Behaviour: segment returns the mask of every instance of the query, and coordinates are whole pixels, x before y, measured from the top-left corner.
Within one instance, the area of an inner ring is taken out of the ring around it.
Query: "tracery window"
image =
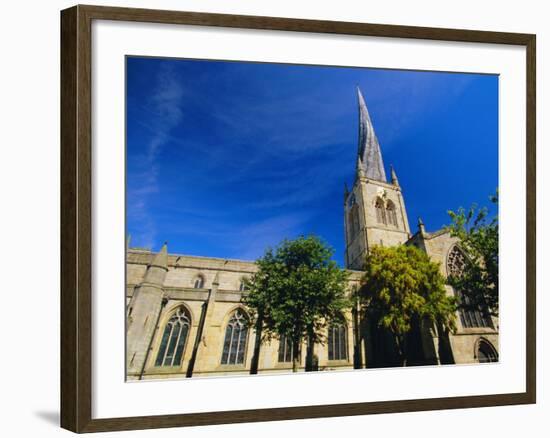
[[[455,295],[457,296],[459,303],[465,306],[459,309],[459,314],[462,326],[465,328],[484,327],[493,327],[493,325],[490,317],[486,315],[480,310],[469,308],[472,304],[470,298],[458,290],[455,290]],[[462,250],[455,244],[450,251],[447,260],[447,272],[449,276],[454,276],[459,277],[464,271],[464,269],[468,261]]]
[[[170,318],[165,326],[155,364],[155,366],[177,366],[181,365],[183,355],[190,326],[190,318],[185,308],[179,307]]]
[[[278,362],[284,363],[285,362],[292,362],[293,358],[293,350],[292,341],[289,336],[281,335],[279,341],[278,358]]]
[[[493,362],[498,362],[498,354],[492,345],[488,341],[481,339],[478,344],[477,355],[478,362],[482,363]]]
[[[221,363],[227,365],[244,364],[244,360],[246,348],[249,322],[248,318],[242,309],[237,309],[230,318],[225,333]]]
[[[358,232],[360,227],[359,222],[359,209],[357,204],[354,204],[350,211],[349,215],[350,233],[350,238],[353,239],[356,235]]]
[[[397,218],[396,209],[394,204],[391,200],[387,202],[386,210],[386,214],[388,223],[393,226],[397,227]]]
[[[386,224],[386,222],[387,224],[384,204],[382,200],[383,199],[377,198],[375,202],[375,207],[377,222],[379,223]]]
[[[463,272],[466,265],[467,261],[466,257],[462,250],[455,244],[450,251],[448,255],[447,262],[447,269],[448,275],[456,276],[460,276]]]
[[[195,278],[194,282],[194,286],[192,286],[196,289],[200,289],[204,287],[204,277],[201,275],[199,275]]]
[[[333,323],[329,326],[328,333],[328,360],[347,360],[348,357],[347,352],[347,331],[345,325],[340,323]]]

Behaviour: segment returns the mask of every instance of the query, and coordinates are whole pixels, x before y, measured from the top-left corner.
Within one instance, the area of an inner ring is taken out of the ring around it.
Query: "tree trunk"
[[[408,366],[407,365],[407,354],[406,335],[395,335],[396,344],[398,348],[399,359],[402,367]]]
[[[300,339],[293,339],[292,349],[293,365],[292,371],[295,372],[293,373],[298,372],[300,360]]]
[[[306,368],[305,366],[306,371],[314,371],[314,333],[313,326],[309,326],[307,330],[308,336],[307,340],[306,363]]]
[[[257,323],[256,321],[255,330],[256,336],[255,340],[254,351],[251,363],[251,367],[250,374],[257,374],[258,372],[259,361],[261,345],[261,340],[263,324],[263,315],[258,313]]]
[[[357,369],[363,368],[363,356],[361,346],[362,342],[361,329],[361,322],[359,306],[358,304],[352,309],[353,325],[354,347],[354,353],[353,358],[354,364],[354,368]]]

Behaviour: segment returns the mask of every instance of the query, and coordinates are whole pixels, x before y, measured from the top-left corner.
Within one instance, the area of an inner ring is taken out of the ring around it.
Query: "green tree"
[[[408,355],[407,336],[415,324],[427,321],[445,331],[454,331],[456,306],[454,297],[447,296],[444,287],[445,281],[439,270],[439,265],[431,261],[426,253],[415,247],[402,245],[394,247],[374,246],[366,257],[365,273],[358,293],[364,308],[378,326],[388,330],[393,335],[402,365],[406,365]]]
[[[284,336],[291,341],[294,373],[298,370],[300,346],[304,340],[308,340],[308,351],[306,369],[311,369],[314,342],[324,343],[327,324],[331,321],[341,319],[343,313],[350,305],[346,292],[347,272],[339,268],[331,258],[334,251],[317,237],[310,236],[289,240],[285,240],[275,249],[268,249],[257,262],[258,270],[247,282],[248,294],[242,299],[251,311],[256,322],[257,338],[266,341]],[[255,358],[259,356],[260,340],[256,346]]]
[[[447,227],[451,234],[459,239],[461,248],[466,255],[463,267],[460,273],[448,276],[448,282],[467,299],[461,300],[460,306],[468,310],[480,310],[487,316],[491,315],[498,316],[499,302],[498,298],[499,292],[498,270],[499,258],[498,252],[499,246],[498,214],[489,219],[489,211],[486,207],[480,208],[474,205],[467,210],[460,208],[455,212],[449,211],[452,223]],[[498,190],[497,193],[489,198],[492,203],[498,207]]]

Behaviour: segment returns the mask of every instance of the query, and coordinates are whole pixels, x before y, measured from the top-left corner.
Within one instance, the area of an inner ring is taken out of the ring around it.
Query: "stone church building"
[[[244,279],[256,272],[255,262],[185,255],[169,254],[166,243],[158,253],[136,248],[127,248],[126,303],[127,318],[126,359],[128,380],[240,374],[249,374],[255,361],[258,373],[290,372],[292,368],[292,352],[289,343],[283,338],[262,344],[258,358],[254,358],[255,332],[241,298],[246,293]],[[349,273],[349,291],[359,286],[365,257],[372,246],[414,245],[427,253],[439,265],[443,276],[459,272],[466,259],[455,241],[445,230],[428,233],[420,219],[415,233],[411,233],[402,190],[395,171],[391,168],[391,179],[387,180],[380,147],[363,97],[357,89],[359,108],[359,147],[354,185],[351,190],[345,189],[344,198],[345,263]],[[457,314],[457,332],[449,333],[421,324],[410,333],[408,341],[414,347],[406,362],[411,365],[457,364],[498,361],[498,319],[484,317],[480,312],[459,310]],[[346,317],[347,323],[329,326],[326,343],[314,346],[316,370],[329,370],[399,366],[397,353],[391,337],[354,309]],[[305,369],[306,345],[300,351],[301,372]],[[450,286],[446,286],[448,295],[457,293]]]

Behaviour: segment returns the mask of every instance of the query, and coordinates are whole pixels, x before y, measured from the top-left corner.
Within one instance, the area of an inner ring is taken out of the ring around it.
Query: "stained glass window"
[[[478,361],[481,363],[494,362],[498,362],[498,355],[496,351],[492,345],[487,341],[481,339],[479,342],[477,354]]]
[[[462,326],[465,328],[484,327],[493,327],[491,318],[479,310],[471,308],[472,306],[471,300],[459,290],[455,290],[455,295],[457,296],[459,303],[463,305],[459,310],[459,314]],[[447,271],[448,275],[459,277],[462,274],[468,261],[462,250],[455,244],[450,251],[447,260]]]
[[[345,360],[348,358],[347,351],[347,332],[346,327],[342,324],[336,324],[334,323],[329,326],[328,337],[328,360]]]
[[[237,309],[231,317],[227,325],[223,347],[221,363],[229,365],[244,364],[245,353],[246,349],[248,330],[248,319],[245,313],[241,309]]]
[[[282,335],[279,341],[278,358],[278,362],[292,362],[293,359],[292,354],[293,350],[292,345],[292,340],[288,336]]]
[[[190,319],[188,314],[184,308],[179,307],[170,318],[165,326],[157,356],[155,366],[177,366],[181,365],[184,350],[190,326]]]
[[[447,260],[447,267],[448,275],[456,276],[460,276],[463,272],[466,265],[467,261],[466,257],[461,249],[455,244],[450,251]]]

